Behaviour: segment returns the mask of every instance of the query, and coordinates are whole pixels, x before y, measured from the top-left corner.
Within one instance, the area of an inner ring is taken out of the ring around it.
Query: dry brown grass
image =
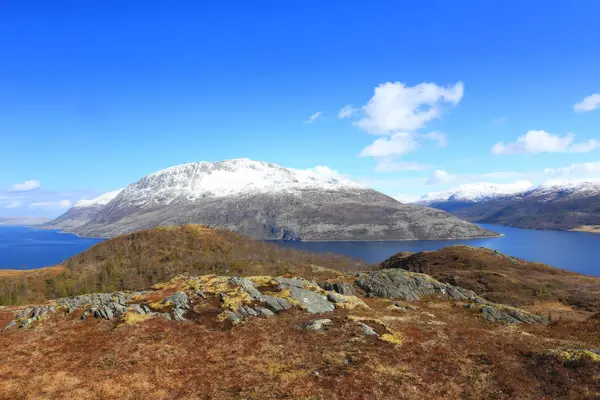
[[[143,289],[185,273],[200,275],[210,274],[247,276],[254,275],[281,275],[288,274],[319,280],[334,278],[345,272],[363,270],[368,267],[360,261],[337,255],[329,254],[321,255],[298,251],[259,241],[225,230],[208,228],[196,225],[161,227],[117,237],[100,243],[66,261],[63,266],[21,272],[17,271],[0,272],[0,305],[35,303],[54,298],[72,296],[87,293]]]
[[[61,265],[49,267],[38,269],[24,270],[20,270],[0,269],[0,279],[9,278],[19,278],[23,277],[27,278],[34,277],[48,278],[64,273],[67,269]]]
[[[579,335],[580,331],[591,332],[600,328],[600,320],[589,320],[578,325],[522,326],[511,327],[494,325],[475,317],[461,306],[453,307],[451,303],[420,303],[418,311],[406,311],[415,318],[400,318],[397,311],[388,311],[389,302],[367,298],[371,312],[339,309],[325,316],[335,321],[327,332],[312,332],[297,328],[302,322],[319,317],[293,310],[269,319],[256,318],[229,329],[214,329],[202,323],[167,321],[156,317],[134,325],[104,321],[82,321],[67,315],[56,315],[31,329],[0,332],[0,399],[108,399],[112,398],[135,399],[351,399],[553,399],[558,392],[560,398],[595,399],[600,393],[597,379],[600,363],[556,358],[557,351],[577,346],[592,348],[600,346],[599,335]],[[364,336],[359,326],[347,318],[348,312],[370,315],[403,338],[401,343],[389,343]],[[433,319],[444,323],[440,325],[426,324]]]
[[[577,319],[577,311],[588,317],[589,313],[600,312],[600,278],[587,276],[538,263],[530,262],[506,256],[488,249],[465,246],[451,246],[436,251],[416,253],[411,255],[401,254],[391,257],[379,266],[385,268],[399,268],[428,274],[439,280],[472,290],[491,301],[520,307],[530,310],[557,313],[554,317],[571,315]]]

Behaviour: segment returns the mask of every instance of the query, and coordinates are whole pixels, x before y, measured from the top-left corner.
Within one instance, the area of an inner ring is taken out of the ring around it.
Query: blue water
[[[502,237],[490,239],[418,241],[364,242],[275,242],[288,247],[322,253],[333,252],[361,259],[370,263],[377,263],[400,251],[412,251],[433,250],[455,244],[464,244],[487,247],[510,255],[528,260],[541,262],[557,267],[600,277],[600,234],[573,232],[527,230],[482,224],[486,228],[506,235]],[[85,250],[102,239],[81,238],[74,235],[53,231],[19,227],[0,227],[0,269],[28,269],[54,265]]]
[[[101,241],[102,239],[81,238],[74,235],[51,230],[40,230],[24,227],[12,227],[0,226],[0,269],[29,269],[55,265],[74,255],[84,251],[93,245]]]
[[[600,234],[595,234],[579,232],[527,230],[494,225],[480,224],[482,227],[506,235],[502,237],[487,239],[455,240],[363,242],[276,242],[282,245],[292,248],[321,253],[337,253],[356,258],[360,258],[369,263],[377,263],[401,251],[413,251],[434,250],[454,244],[463,244],[490,248],[512,256],[543,263],[556,267],[595,276],[600,276]]]

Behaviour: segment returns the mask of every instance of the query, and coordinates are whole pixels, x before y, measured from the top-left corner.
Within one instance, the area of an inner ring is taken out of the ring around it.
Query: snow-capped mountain
[[[487,200],[503,196],[512,195],[525,192],[531,189],[533,186],[532,182],[524,180],[513,183],[503,184],[490,183],[484,182],[465,184],[458,187],[454,190],[443,192],[435,192],[424,195],[418,202],[420,204],[431,204],[435,202],[448,201],[454,201],[475,202]]]
[[[223,227],[263,239],[352,240],[457,238],[495,236],[491,232],[456,218],[445,212],[429,208],[402,204],[387,196],[342,177],[327,167],[319,167],[303,170],[285,168],[276,164],[246,159],[235,159],[223,161],[190,163],[168,168],[152,173],[127,187],[100,208],[90,221],[68,230],[81,235],[107,237],[162,225],[175,225],[187,223],[197,223],[217,227]]]
[[[463,186],[454,191],[423,196],[419,203],[447,211],[461,218],[475,222],[506,225],[526,228],[545,229],[573,229],[583,226],[594,225],[600,225],[600,182],[580,182],[576,183],[552,182],[532,187],[526,188],[528,182],[524,181],[509,185],[488,185],[474,184],[476,188],[470,187],[465,190]]]
[[[164,169],[153,173],[126,188],[119,199],[120,203],[142,208],[169,204],[177,199],[192,201],[202,198],[211,197],[224,197],[245,194],[289,192],[311,189],[322,190],[353,190],[362,188],[359,184],[343,178],[327,167],[320,166],[315,168],[306,170],[288,169],[275,164],[242,158],[215,162],[199,162],[180,165]]]
[[[564,200],[590,197],[600,195],[600,182],[579,182],[573,183],[565,182],[549,182],[547,183],[536,187],[524,194],[524,196],[533,197],[539,197],[544,199],[547,201]]]

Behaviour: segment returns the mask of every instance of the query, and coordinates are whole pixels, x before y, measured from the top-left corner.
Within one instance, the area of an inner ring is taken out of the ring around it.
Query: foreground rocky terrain
[[[275,246],[253,248],[254,252],[267,251],[252,264],[248,252],[230,256],[220,273],[183,273],[177,262],[167,271],[172,277],[140,289],[137,281],[125,279],[119,291],[81,294],[32,303],[0,307],[0,399],[112,398],[201,399],[473,399],[596,399],[600,394],[600,317],[593,305],[571,303],[558,292],[557,298],[527,297],[528,290],[515,291],[514,297],[522,300],[519,307],[491,299],[490,293],[475,285],[469,288],[454,284],[435,268],[440,260],[460,259],[443,271],[468,277],[469,265],[479,265],[479,273],[499,274],[486,267],[485,261],[495,256],[502,265],[512,258],[482,249],[456,246],[436,252],[398,255],[374,268],[341,258],[305,258],[304,254],[277,253]],[[29,271],[26,279],[36,283],[39,275],[52,286],[78,279],[81,284],[91,277],[76,271],[98,269],[99,276],[115,266],[111,248],[124,261],[120,268],[153,274],[159,267],[138,268],[139,256],[153,251],[144,245],[159,239],[178,249],[179,259],[192,260],[181,244],[193,242],[198,256],[217,262],[220,247],[246,243],[238,235],[190,226],[151,231],[110,240],[47,273]],[[582,276],[579,292],[591,297],[600,286],[600,279]],[[545,266],[534,274],[539,284],[565,272]],[[176,257],[157,246],[155,255],[162,260]],[[440,276],[442,281],[416,270],[418,266]],[[513,258],[515,266],[504,278],[510,280],[521,261]],[[528,283],[528,268],[521,269],[522,281]],[[558,304],[563,306],[561,315],[554,313]],[[320,260],[329,267],[312,263]]]
[[[400,203],[388,196],[338,176],[326,167],[304,170],[288,169],[275,164],[244,159],[236,159],[217,162],[200,162],[176,166],[152,173],[122,190],[101,196],[104,201],[90,201],[84,207],[80,204],[43,227],[51,229],[61,229],[84,236],[97,237],[111,237],[153,227],[194,223],[224,228],[262,239],[305,240],[390,240],[413,239],[455,239],[477,237],[492,237],[496,234],[436,209]]]

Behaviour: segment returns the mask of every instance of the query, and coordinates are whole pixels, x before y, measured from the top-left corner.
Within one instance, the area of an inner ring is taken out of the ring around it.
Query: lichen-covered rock
[[[320,284],[321,288],[328,291],[332,291],[346,296],[352,296],[356,295],[355,287],[351,284],[346,282],[342,282],[330,283],[326,282]]]
[[[474,300],[479,297],[475,292],[448,284],[440,282],[427,275],[409,272],[398,269],[386,269],[363,274],[356,281],[357,285],[362,289],[370,296],[394,299],[401,299],[409,301],[419,301],[422,297],[427,296],[457,300]]]
[[[378,337],[379,335],[373,328],[368,325],[360,321],[356,323],[362,328],[362,329],[365,335],[370,336],[376,336]]]
[[[185,292],[179,291],[180,292],[176,292],[163,300],[163,304],[172,304],[175,309],[188,309],[189,307],[189,302],[188,297]]]
[[[484,306],[480,309],[483,318],[492,322],[496,322],[513,324],[522,323],[528,323],[532,324],[539,323],[545,323],[545,320],[541,317],[537,315],[531,314],[522,310],[510,307],[500,306],[488,304]]]
[[[300,328],[315,331],[323,331],[327,330],[330,325],[332,324],[332,320],[330,319],[319,319],[315,320],[309,321],[300,325]]]
[[[43,320],[48,314],[55,312],[55,306],[36,306],[34,307],[28,307],[16,313],[13,320],[8,323],[3,329],[9,329],[14,327],[19,326],[19,328],[24,328],[30,325],[35,321]]]
[[[310,290],[294,287],[290,287],[290,294],[293,299],[299,302],[302,308],[308,312],[316,314],[320,313],[324,313],[334,311],[335,307],[332,303],[328,301],[326,297],[320,294]]]

